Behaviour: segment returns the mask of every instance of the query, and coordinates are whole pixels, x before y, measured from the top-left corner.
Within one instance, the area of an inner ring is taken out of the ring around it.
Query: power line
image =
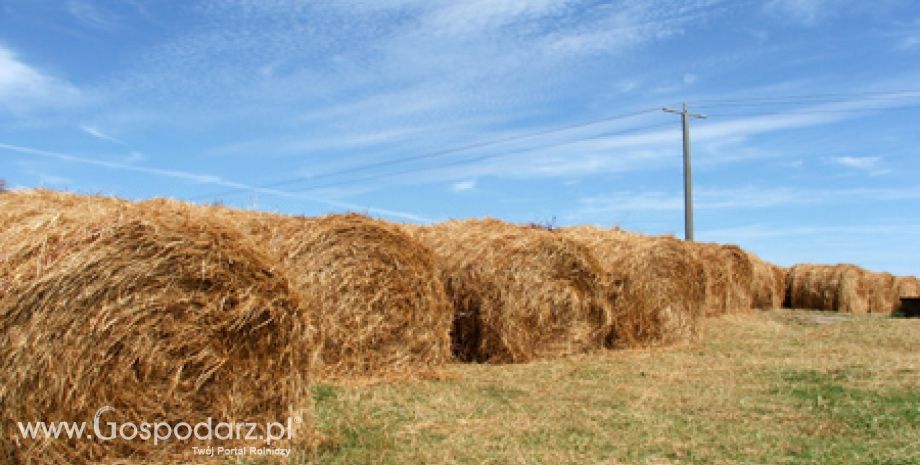
[[[304,182],[310,182],[344,175],[442,157],[464,152],[517,141],[555,134],[637,116],[658,111],[661,107],[657,107],[597,119],[575,124],[525,133],[398,159],[387,160],[349,167],[312,176],[299,176],[249,188],[241,187],[219,192],[191,197],[190,200],[198,200],[206,198],[217,198],[249,192],[258,189],[269,189]],[[920,90],[902,90],[898,91],[874,92],[833,93],[804,95],[769,96],[745,98],[706,99],[690,101],[702,107],[776,105],[793,105],[798,104],[846,102],[858,97],[864,100],[883,100],[920,98]],[[384,177],[459,165],[536,150],[561,146],[594,139],[629,133],[634,131],[650,129],[664,125],[655,125],[627,131],[586,138],[535,148],[469,158],[443,164],[355,178],[342,181],[310,186],[301,192],[378,179]],[[856,109],[845,109],[744,113],[716,113],[711,116],[758,116],[794,114],[847,113],[913,109],[919,106],[902,106],[898,107],[879,107]]]
[[[431,166],[418,167],[378,174],[318,185],[310,186],[304,189],[292,192],[283,192],[284,195],[293,194],[300,194],[321,189],[341,186],[358,182],[371,181],[383,178],[405,174],[421,172],[474,163],[486,160],[500,158],[540,150],[565,146],[595,140],[600,140],[616,136],[625,135],[673,125],[668,122],[604,134],[543,146],[495,154],[490,154],[443,163]],[[238,190],[230,194],[239,194]],[[273,192],[264,192],[270,194]]]
[[[422,154],[394,160],[388,160],[356,166],[319,174],[314,176],[300,176],[266,184],[255,186],[261,188],[274,188],[306,181],[312,181],[373,169],[403,164],[426,159],[431,159],[491,146],[584,128],[604,123],[633,117],[658,111],[658,107],[611,116],[570,125],[515,135],[503,138],[490,140],[444,150]],[[199,200],[205,198],[220,197],[237,193],[246,188],[239,188],[221,192],[191,197],[190,200]]]
[[[814,100],[826,100],[830,99],[835,100],[858,98],[870,99],[911,98],[920,97],[920,90],[899,90],[897,91],[872,92],[832,93],[804,95],[795,95],[773,96],[744,97],[717,99],[709,99],[691,100],[688,102],[700,106],[712,106],[726,104],[766,104],[783,103],[789,101],[793,101],[789,103],[820,103]]]
[[[896,111],[915,110],[920,109],[920,105],[907,105],[909,106],[887,107],[871,107],[847,109],[811,110],[798,111],[754,112],[746,112],[708,113],[712,116],[761,116],[784,115],[806,115],[811,114],[858,113],[878,111]]]

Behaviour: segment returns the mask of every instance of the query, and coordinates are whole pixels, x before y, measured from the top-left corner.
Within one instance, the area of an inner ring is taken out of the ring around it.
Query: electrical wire
[[[912,98],[920,97],[920,90],[905,90],[878,92],[827,93],[823,94],[801,95],[769,96],[728,98],[720,99],[708,99],[688,100],[688,103],[703,106],[712,106],[724,104],[766,104],[783,103],[787,102],[792,103],[821,103],[818,100],[849,101],[855,98],[861,98],[865,100],[880,99],[894,99],[907,97]]]
[[[427,166],[410,168],[408,169],[355,178],[312,186],[296,191],[281,191],[273,193],[280,195],[292,195],[301,194],[321,189],[325,189],[360,182],[371,181],[393,176],[434,170],[474,163],[486,160],[499,158],[552,148],[556,148],[596,140],[601,140],[674,125],[673,121],[619,131],[552,144],[507,152],[489,154]],[[245,193],[248,189],[238,189],[233,191],[228,195],[237,195]],[[273,194],[270,190],[262,193]]]
[[[476,157],[463,159],[431,166],[420,167],[359,178],[350,179],[338,182],[312,186],[294,193],[301,193],[360,182],[369,181],[405,174],[428,171],[474,163],[486,160],[501,158],[524,153],[576,144],[596,140],[602,140],[607,138],[635,133],[668,126],[673,126],[674,122],[668,122],[636,128],[563,142],[549,145],[493,154],[484,155]]]
[[[657,107],[597,119],[575,124],[515,135],[471,144],[454,148],[397,159],[365,164],[319,174],[314,176],[300,176],[266,184],[254,186],[260,188],[272,188],[295,184],[300,182],[311,181],[364,171],[370,169],[381,168],[403,164],[421,160],[432,159],[463,152],[502,144],[594,126],[600,124],[638,116],[659,111]],[[233,194],[241,190],[246,191],[245,187],[216,193],[194,196],[189,200],[199,200],[205,198],[221,197]]]

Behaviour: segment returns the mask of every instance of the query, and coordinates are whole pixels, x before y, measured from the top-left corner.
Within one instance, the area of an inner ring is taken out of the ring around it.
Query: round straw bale
[[[649,237],[617,230],[604,230],[587,226],[562,229],[564,234],[587,245],[598,258],[602,265],[621,285],[621,290],[617,293],[613,311],[613,325],[618,345],[629,346],[657,345],[689,340],[696,335],[698,321],[704,313],[705,295],[705,278],[702,266],[696,259],[685,243],[672,237]]]
[[[920,297],[920,279],[912,276],[900,276],[895,278],[895,288],[899,298],[906,297],[906,298],[915,297],[913,298]]]
[[[801,264],[793,267],[789,274],[790,302],[792,307],[799,308],[846,312],[851,313],[867,313],[869,309],[869,292],[866,271],[854,265],[845,264],[835,265],[823,265]]]
[[[429,249],[394,225],[356,214],[332,215],[320,218],[287,217],[261,213],[231,212],[259,242],[265,244],[288,270],[296,287],[303,293],[315,296],[320,304],[314,313],[323,338],[320,360],[315,369],[316,376],[325,378],[372,377],[398,373],[407,374],[440,366],[450,359],[450,332],[453,314],[432,253]]]
[[[722,252],[728,262],[731,271],[729,301],[728,308],[733,311],[745,311],[752,308],[752,297],[753,267],[747,253],[742,249],[735,245],[721,245]]]
[[[0,386],[0,461],[7,463],[107,463],[126,458],[144,461],[188,460],[191,445],[264,445],[261,441],[196,442],[127,440],[25,439],[19,436],[15,421],[91,422],[98,409],[112,407],[104,422],[165,422],[172,425],[205,421],[285,422],[287,418],[294,418],[293,445],[310,440],[309,363],[313,330],[303,323],[301,297],[290,289],[286,278],[273,271],[268,257],[242,244],[240,233],[196,213],[192,208],[173,210],[139,207],[117,200],[33,191],[0,195],[0,330],[0,359],[6,370]]]
[[[688,244],[697,260],[702,264],[706,281],[706,299],[705,312],[707,316],[723,314],[749,310],[752,306],[752,286],[754,274],[753,266],[746,252],[734,245],[725,245],[693,242]]]
[[[836,283],[838,287],[836,298],[835,309],[838,311],[852,313],[865,313],[869,312],[871,308],[870,293],[870,279],[867,271],[855,265],[844,264],[834,267],[833,274],[832,283]]]
[[[495,220],[452,221],[429,227],[406,227],[438,255],[448,293],[454,306],[455,316],[452,337],[454,355],[460,360],[496,363],[526,362],[533,359],[577,353],[601,348],[610,342],[610,305],[614,288],[608,281],[609,277],[589,250],[582,244],[549,231],[511,225]]]
[[[705,282],[704,315],[709,316],[719,315],[729,313],[729,295],[731,288],[731,267],[723,258],[722,250],[715,244],[691,243],[689,246],[693,253],[694,258],[702,265]]]
[[[867,272],[865,277],[869,291],[869,312],[889,314],[896,310],[899,306],[898,292],[896,286],[895,278],[892,274],[885,272],[879,273]]]
[[[786,292],[786,273],[784,269],[767,262],[761,259],[754,254],[748,253],[748,257],[752,265],[753,274],[752,287],[752,304],[753,308],[764,309],[775,309],[782,308]]]

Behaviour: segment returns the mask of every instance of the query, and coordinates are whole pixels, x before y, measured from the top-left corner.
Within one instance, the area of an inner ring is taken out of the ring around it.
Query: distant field
[[[317,464],[678,464],[920,464],[920,321],[820,312],[784,310],[729,316],[706,321],[699,344],[668,349],[620,351],[568,359],[506,366],[452,364],[441,381],[408,381],[369,387],[314,386],[319,432],[328,437],[315,458]]]

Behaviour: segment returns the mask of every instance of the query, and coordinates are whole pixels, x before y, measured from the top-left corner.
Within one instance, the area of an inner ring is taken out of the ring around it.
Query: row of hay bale
[[[189,452],[185,443],[153,447],[144,442],[22,441],[11,424],[24,419],[83,420],[105,405],[116,407],[112,419],[190,421],[207,417],[264,422],[290,417],[299,419],[298,445],[309,444],[311,427],[308,388],[311,379],[336,380],[426,371],[452,359],[507,364],[609,348],[668,344],[693,338],[702,317],[762,308],[779,308],[786,297],[798,306],[860,312],[851,294],[875,302],[892,295],[874,290],[884,285],[920,288],[915,281],[864,277],[854,289],[848,277],[862,275],[850,268],[835,274],[799,266],[791,274],[734,246],[697,243],[589,227],[550,230],[487,220],[450,221],[432,226],[398,225],[351,214],[309,218],[196,206],[166,199],[132,203],[114,199],[32,191],[4,194],[0,200],[0,358],[10,374],[0,384],[0,460],[11,463],[82,463],[129,456],[152,460]]]
[[[889,314],[898,309],[901,297],[920,297],[920,280],[914,277],[896,277],[888,273],[877,273],[849,264],[827,265],[801,264],[791,267],[788,276],[788,291],[786,301],[787,306],[795,308],[806,308],[854,313],[880,313]]]

